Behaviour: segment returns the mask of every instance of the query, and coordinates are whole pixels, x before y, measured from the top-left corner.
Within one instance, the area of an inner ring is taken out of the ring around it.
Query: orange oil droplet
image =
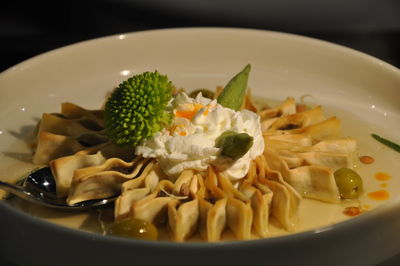
[[[385,200],[389,199],[389,192],[385,190],[380,190],[372,192],[371,192],[367,194],[369,198],[373,199],[374,200]]]
[[[178,133],[180,134],[178,135],[182,136],[186,136],[188,134],[184,131],[182,131]]]
[[[361,208],[357,207],[346,207],[343,212],[345,215],[350,216],[356,216],[362,213],[362,212]]]
[[[375,161],[373,157],[369,156],[360,156],[359,159],[362,163],[367,164],[371,164]]]
[[[375,178],[380,181],[385,181],[391,179],[391,176],[388,174],[384,172],[379,172],[375,174]]]

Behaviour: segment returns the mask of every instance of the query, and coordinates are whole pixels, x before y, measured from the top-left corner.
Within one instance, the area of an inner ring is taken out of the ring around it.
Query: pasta
[[[147,221],[159,227],[168,228],[171,240],[179,242],[186,241],[197,234],[205,241],[210,242],[220,241],[224,230],[230,230],[238,240],[248,240],[257,237],[269,237],[269,221],[274,218],[286,231],[294,231],[298,218],[298,210],[303,198],[307,198],[331,203],[340,203],[341,199],[338,187],[335,182],[334,172],[341,168],[352,168],[355,163],[357,145],[356,140],[342,136],[340,121],[337,117],[325,118],[321,106],[300,112],[296,111],[296,101],[292,98],[288,98],[276,108],[257,109],[248,90],[242,107],[259,115],[263,142],[263,152],[250,161],[245,176],[239,180],[230,178],[227,173],[214,164],[209,164],[205,170],[193,169],[185,169],[176,176],[168,176],[157,158],[146,158],[135,154],[131,147],[121,147],[112,143],[105,134],[103,110],[88,110],[71,103],[63,103],[60,114],[43,114],[38,130],[36,150],[32,161],[36,164],[49,164],[56,180],[58,197],[66,197],[68,204],[120,195],[115,202],[114,213],[115,221],[133,218]],[[221,89],[217,89],[216,97]]]

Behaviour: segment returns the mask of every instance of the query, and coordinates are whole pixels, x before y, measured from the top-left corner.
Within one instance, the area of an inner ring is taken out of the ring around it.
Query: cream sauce
[[[385,180],[386,187],[385,190],[391,199],[399,196],[400,192],[400,166],[398,163],[400,155],[377,142],[369,135],[380,130],[375,126],[362,121],[357,117],[340,109],[323,106],[326,117],[335,116],[341,119],[344,135],[356,138],[358,142],[359,155],[369,154],[376,160],[371,164],[361,164],[357,165],[357,170],[363,179],[365,191],[360,199],[343,201],[342,204],[332,204],[306,199],[302,200],[299,211],[299,222],[293,232],[287,232],[281,228],[275,221],[271,221],[270,226],[270,235],[272,237],[310,230],[323,230],[322,228],[354,217],[345,214],[346,207],[358,207],[364,211],[370,211],[387,201],[385,197],[371,197],[369,193],[373,193],[382,190],[381,186],[382,181],[375,179],[375,173],[383,172],[393,177]],[[14,198],[6,201],[22,211],[60,225],[98,233],[102,232],[101,226],[98,220],[98,211],[93,211],[90,213],[76,213],[49,209],[39,206],[27,203]],[[15,180],[30,170],[37,167],[28,162],[30,155],[26,148],[20,142],[16,144],[16,151],[25,151],[16,156],[8,157],[3,155],[3,159],[10,160],[9,164],[1,164],[8,165],[8,169],[12,169],[13,176],[9,176],[8,181]],[[223,239],[228,240],[234,239],[231,233],[228,231],[224,233]],[[167,238],[168,233],[161,229],[160,234],[162,239]],[[265,101],[271,106],[276,106],[277,102],[269,101]],[[198,236],[194,236],[191,240],[195,241],[199,240]],[[6,172],[6,169],[0,169],[1,172]]]

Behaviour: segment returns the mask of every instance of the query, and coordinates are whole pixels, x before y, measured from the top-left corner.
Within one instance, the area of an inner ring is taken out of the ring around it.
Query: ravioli
[[[113,218],[117,221],[129,218],[135,218],[145,220],[168,230],[172,241],[181,242],[188,241],[197,234],[206,242],[222,241],[224,231],[231,231],[237,240],[244,240],[269,237],[271,219],[275,220],[282,228],[290,232],[295,231],[298,220],[298,210],[303,198],[307,198],[335,204],[340,203],[340,196],[333,174],[335,170],[345,167],[351,168],[355,163],[357,144],[356,140],[342,135],[340,120],[335,117],[325,118],[321,106],[301,112],[296,111],[296,101],[292,98],[288,98],[276,108],[257,109],[248,91],[243,107],[259,115],[264,143],[264,152],[251,161],[246,174],[242,179],[233,180],[227,176],[226,172],[211,164],[204,170],[188,169],[181,172],[177,177],[171,178],[163,170],[157,158],[146,158],[135,156],[133,148],[116,146],[109,141],[104,131],[104,122],[101,110],[90,111],[70,103],[64,103],[60,114],[44,114],[38,128],[36,151],[32,161],[37,164],[49,164],[56,180],[58,196],[66,199],[69,204],[119,195],[115,203]]]

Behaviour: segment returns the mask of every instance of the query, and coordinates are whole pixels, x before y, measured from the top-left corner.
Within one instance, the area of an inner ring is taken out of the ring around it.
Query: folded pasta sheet
[[[87,110],[71,103],[63,103],[61,107],[61,113],[52,114],[44,113],[39,123],[36,144],[36,148],[33,159],[33,163],[38,164],[47,164],[52,160],[63,156],[72,155],[79,151],[95,147],[107,142],[108,138],[105,136],[103,116],[103,111],[99,110]]]
[[[37,145],[33,161],[37,164],[49,164],[56,180],[58,196],[66,198],[69,204],[90,200],[118,196],[114,209],[114,217],[117,222],[130,217],[144,220],[168,229],[171,239],[178,242],[186,241],[196,234],[208,242],[220,241],[226,231],[230,231],[236,239],[243,240],[269,236],[271,219],[287,231],[295,230],[298,219],[298,211],[303,197],[332,203],[340,203],[340,198],[333,172],[343,167],[352,168],[355,164],[357,145],[356,140],[342,135],[340,121],[335,117],[325,118],[321,106],[299,112],[295,100],[290,97],[276,108],[257,109],[248,92],[242,107],[258,114],[261,119],[262,134],[264,141],[264,152],[251,160],[248,172],[242,179],[234,181],[227,176],[225,172],[218,171],[218,166],[210,164],[206,170],[187,169],[172,178],[165,174],[156,158],[134,157],[134,147],[120,147],[110,143],[104,131],[103,110],[90,111],[70,103],[63,103],[60,114],[44,114],[38,128]]]
[[[264,156],[260,156],[256,161],[252,162],[250,171],[244,180],[239,186],[233,185],[228,177],[209,166],[207,173],[184,170],[174,183],[161,173],[156,163],[152,169],[142,173],[138,178],[128,181],[122,185],[122,193],[116,202],[115,213],[116,220],[128,217],[143,219],[156,224],[167,223],[172,239],[179,242],[187,240],[197,231],[203,239],[209,242],[219,241],[224,231],[229,229],[237,239],[245,240],[257,237],[267,237],[269,233],[269,228],[270,215],[276,218],[286,230],[292,230],[297,220],[297,212],[301,196],[281,178],[278,173],[268,169]]]
[[[73,204],[79,202],[95,199],[99,199],[106,198],[120,194],[122,184],[127,181],[136,177],[142,169],[151,159],[145,159],[138,157],[131,162],[126,162],[118,158],[111,158],[105,161],[101,164],[78,169],[75,170],[72,178],[71,185],[67,200],[67,204]]]
[[[335,170],[345,167],[350,168],[354,167],[355,163],[357,147],[355,139],[343,137],[339,120],[334,117],[326,119],[323,115],[321,106],[298,113],[284,112],[283,106],[289,105],[293,108],[294,102],[289,98],[283,105],[277,108],[261,114],[262,118],[264,141],[265,145],[264,156],[270,169],[279,172],[282,178],[299,193],[304,197],[334,203],[340,202],[340,198],[337,186],[333,174]]]

